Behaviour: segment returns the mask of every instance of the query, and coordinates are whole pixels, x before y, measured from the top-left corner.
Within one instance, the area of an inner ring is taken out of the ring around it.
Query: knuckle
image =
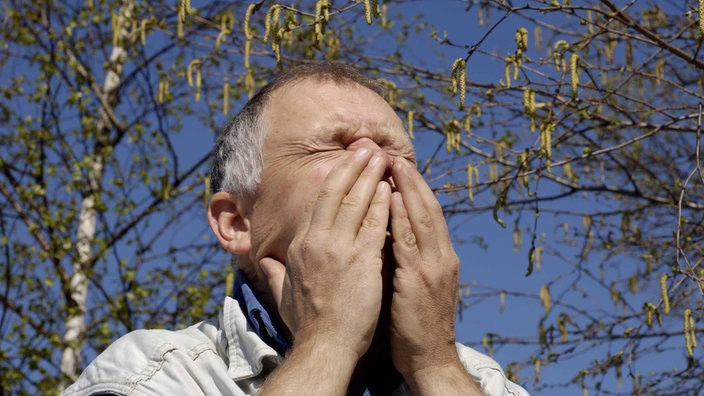
[[[334,197],[335,195],[335,191],[333,188],[324,186],[322,187],[321,187],[318,193],[318,198],[319,200],[323,200]]]
[[[360,206],[361,205],[361,201],[358,196],[350,195],[346,196],[341,203],[341,208],[355,208]]]
[[[422,227],[427,228],[432,228],[433,226],[433,217],[428,213],[421,213],[418,218],[418,222]]]
[[[401,233],[401,237],[400,239],[404,245],[409,246],[415,246],[416,244],[416,237],[414,233],[409,229],[410,230],[406,230]]]
[[[379,219],[375,217],[368,216],[363,220],[362,224],[362,228],[369,229],[376,229],[382,226],[380,219]]]

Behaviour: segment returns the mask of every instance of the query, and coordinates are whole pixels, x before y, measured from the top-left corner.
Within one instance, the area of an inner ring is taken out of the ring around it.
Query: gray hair
[[[325,61],[307,64],[284,71],[264,87],[248,101],[239,113],[234,116],[218,135],[215,145],[210,173],[211,189],[213,193],[223,191],[246,197],[254,195],[259,185],[263,168],[263,148],[268,129],[268,125],[263,115],[272,94],[278,89],[297,81],[311,79],[322,82],[333,82],[339,84],[357,84],[367,88],[383,97],[383,86],[376,81],[367,77],[354,67],[341,63]]]

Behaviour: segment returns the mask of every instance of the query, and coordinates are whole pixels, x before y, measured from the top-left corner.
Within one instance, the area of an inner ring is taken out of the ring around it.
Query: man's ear
[[[251,248],[250,239],[250,221],[248,217],[244,200],[236,195],[224,192],[217,192],[212,198],[209,205],[208,216],[208,220],[211,228],[224,248],[231,253],[238,255],[245,255],[249,253]]]

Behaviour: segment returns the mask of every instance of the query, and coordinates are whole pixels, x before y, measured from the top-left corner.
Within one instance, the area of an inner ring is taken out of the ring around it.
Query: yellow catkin
[[[245,83],[245,89],[248,94],[248,98],[250,98],[250,100],[253,95],[255,86],[255,83],[252,70],[250,68],[245,75],[244,79]]]
[[[222,42],[226,37],[227,33],[228,34],[230,33],[226,31],[220,31],[216,39],[215,46],[215,50],[219,52],[220,48]]]
[[[182,4],[184,17],[185,19],[185,15],[191,15],[193,11],[191,7],[191,3],[190,0],[182,0]]]
[[[142,19],[140,23],[139,34],[140,32],[140,41],[143,46],[146,46],[146,33],[148,25],[151,21],[148,19]]]
[[[204,195],[203,193],[204,199],[204,205],[206,208],[209,204],[211,191],[211,181],[209,176],[205,176],[204,179]]]
[[[505,302],[506,294],[505,290],[501,290],[500,295],[499,293],[500,305],[500,311],[503,311],[505,307]]]
[[[691,309],[686,309],[684,313],[684,328],[683,332],[685,337],[685,342],[687,351],[689,356],[693,357],[694,346],[696,348],[696,341],[694,331],[693,320],[692,316]]]
[[[251,29],[250,28],[250,22],[251,16],[253,12],[257,5],[257,3],[251,3],[248,7],[245,14],[243,25],[244,34],[247,41],[251,40],[253,38],[253,34]]]
[[[535,381],[536,383],[540,382],[540,375],[541,361],[539,358],[535,358],[534,363]]]
[[[522,27],[517,29],[515,36],[515,40],[517,44],[517,48],[522,51],[527,51],[528,47],[528,30]]]
[[[382,28],[388,28],[389,26],[387,19],[387,5],[385,4],[383,4],[381,8],[381,12],[380,14],[381,20],[381,24]]]
[[[465,108],[466,90],[466,63],[463,59],[459,74],[459,88],[460,98],[459,105],[460,109]]]
[[[111,12],[111,24],[113,36],[113,46],[117,47],[118,45],[119,47],[120,33],[120,19],[117,13],[113,12]]]
[[[272,49],[274,52],[277,64],[280,64],[281,60],[281,40],[282,38],[285,33],[285,28],[280,28],[272,41]]]
[[[530,127],[531,133],[534,133],[536,128],[535,106],[535,92],[531,91],[529,99],[529,109],[531,116],[530,123]]]
[[[697,346],[696,335],[696,330],[694,324],[694,320],[692,316],[690,310],[689,321],[689,327],[692,346],[695,347]]]
[[[407,127],[408,135],[410,139],[414,139],[413,129],[414,121],[414,111],[408,111],[407,114]]]
[[[704,39],[704,0],[699,0],[698,3],[698,15],[699,29],[702,36]]]
[[[251,44],[251,40],[245,40],[243,59],[245,69],[249,69],[250,67],[250,62]]]
[[[278,30],[278,25],[280,17],[280,5],[274,3],[267,12],[265,19],[265,31],[263,37],[263,42],[268,42],[271,35],[272,30],[274,31]]]
[[[526,87],[523,91],[523,102],[525,114],[529,116],[532,114],[530,106],[530,96],[532,91],[530,87]]]
[[[158,103],[162,103],[167,100],[169,93],[170,95],[169,76],[165,73],[161,73],[159,81],[158,92]]]
[[[161,77],[158,83],[158,90],[157,99],[158,103],[163,103],[164,101],[164,85],[162,80]]]
[[[544,250],[543,246],[538,246],[535,248],[534,255],[534,259],[535,269],[536,271],[540,271],[542,262],[543,262],[543,254]]]
[[[380,15],[379,1],[377,0],[371,0],[371,11],[374,18],[378,18]]]
[[[224,79],[223,90],[223,114],[226,115],[228,114],[229,104],[229,94],[230,86],[227,78]]]
[[[511,64],[510,62],[506,62],[505,69],[504,68],[505,84],[506,88],[510,88],[511,86],[511,81],[510,70]]]
[[[327,7],[327,0],[317,0],[315,7],[314,26],[315,40],[318,44],[322,41],[323,37],[323,25],[322,21],[323,17],[323,9]]]
[[[546,314],[548,314],[550,310],[551,306],[550,294],[549,289],[547,285],[545,285],[541,287],[539,295]]]
[[[192,87],[194,86],[193,73],[194,68],[195,68],[200,64],[200,60],[196,58],[189,63],[189,64],[187,68],[187,74],[186,72],[187,77],[187,81],[189,86]]]
[[[363,2],[365,15],[365,19],[368,25],[371,25],[372,21],[372,12],[371,7],[370,0],[364,0]]]
[[[470,202],[474,202],[474,197],[473,192],[474,186],[479,184],[479,173],[477,168],[473,166],[471,162],[467,166],[467,183],[468,187],[467,190],[468,198]]]
[[[466,61],[462,58],[457,58],[453,63],[451,71],[452,91],[452,95],[457,94],[458,90],[460,98],[459,105],[461,109],[465,107],[466,91]]]
[[[540,143],[541,151],[545,159],[546,163],[546,169],[549,173],[551,170],[551,147],[552,133],[554,126],[551,121],[547,120],[540,125]]]
[[[660,281],[660,286],[662,295],[664,311],[665,315],[669,314],[670,310],[670,305],[667,287],[668,274],[666,273],[661,276]]]
[[[579,73],[578,66],[579,54],[573,53],[570,58],[570,75],[571,89],[573,98],[577,98],[577,90],[579,82]]]
[[[664,71],[665,61],[664,57],[660,57],[656,63],[655,67],[656,83],[658,86],[662,80],[664,79]]]
[[[646,323],[648,327],[652,327],[653,315],[654,314],[656,310],[655,306],[651,303],[645,303],[643,307],[644,310],[646,314]]]
[[[565,63],[564,56],[564,51],[568,45],[565,40],[558,40],[553,46],[553,58],[556,71],[561,71],[559,70],[565,71],[564,64]]]
[[[195,96],[195,102],[199,102],[201,94],[202,80],[202,74],[200,65],[199,61],[198,65],[195,70],[196,77],[195,82],[196,91]]]

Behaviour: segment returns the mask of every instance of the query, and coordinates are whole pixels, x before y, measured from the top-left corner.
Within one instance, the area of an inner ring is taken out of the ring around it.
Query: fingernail
[[[388,189],[390,189],[390,187],[388,183],[384,181],[380,181],[377,186],[377,192],[381,193]]]
[[[369,149],[367,148],[360,148],[354,152],[354,156],[359,158],[364,157],[369,153]]]
[[[381,161],[382,159],[381,157],[377,155],[378,156],[374,156],[369,163],[369,166],[374,166],[378,165]]]

